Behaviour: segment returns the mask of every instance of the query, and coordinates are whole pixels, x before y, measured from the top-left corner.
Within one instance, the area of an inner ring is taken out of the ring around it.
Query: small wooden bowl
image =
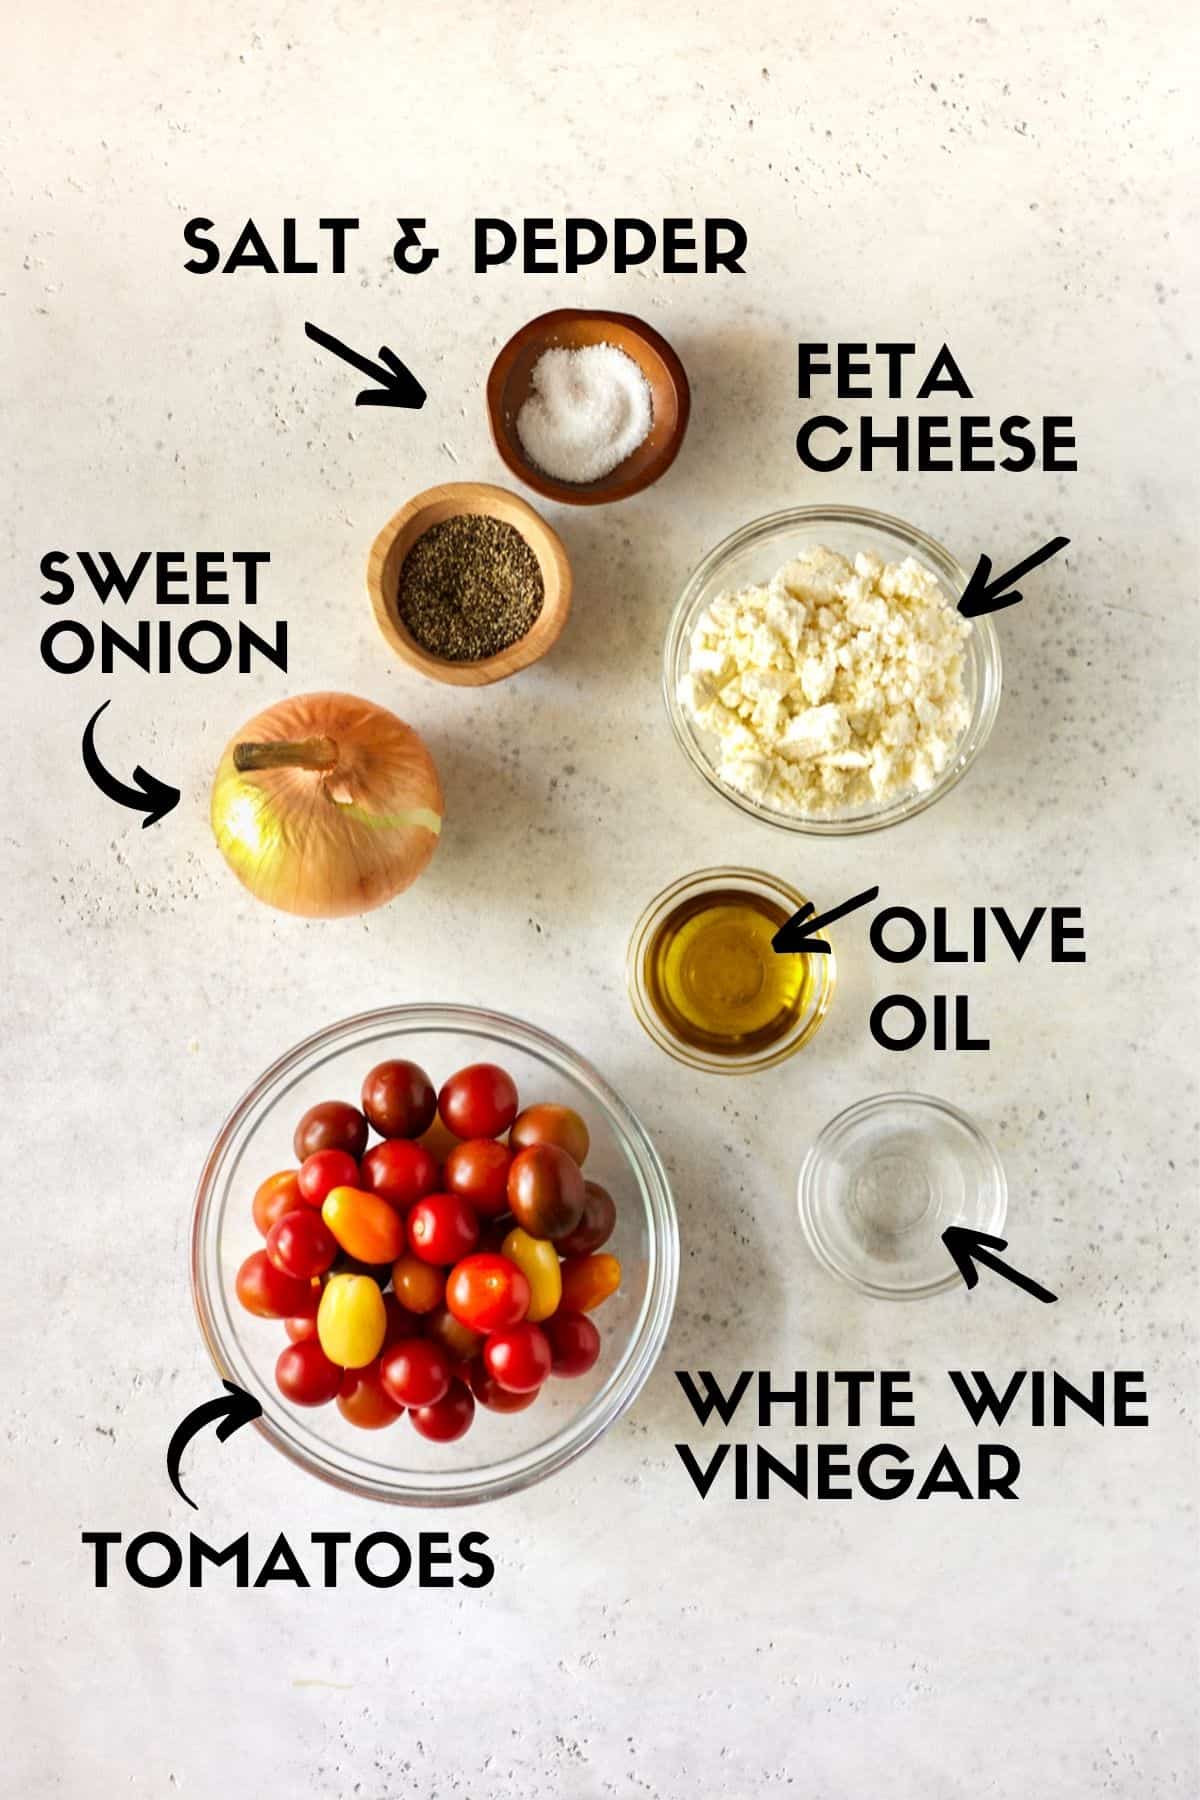
[[[690,411],[690,390],[686,373],[676,353],[658,332],[631,314],[561,308],[536,317],[519,330],[500,351],[487,378],[487,403],[492,434],[500,456],[508,468],[539,495],[568,505],[597,505],[625,499],[651,485],[672,465],[684,438]],[[551,348],[575,349],[603,343],[611,344],[633,358],[652,389],[652,428],[643,443],[607,475],[587,484],[556,480],[528,459],[517,432],[516,418],[530,391],[532,370],[544,351]]]
[[[557,641],[569,613],[572,589],[571,571],[565,549],[557,535],[523,499],[501,488],[479,482],[442,484],[414,495],[385,525],[374,540],[368,560],[367,585],[378,627],[394,651],[404,662],[431,679],[454,685],[483,686],[503,679],[538,661]],[[537,558],[544,589],[543,608],[527,634],[495,655],[475,661],[453,661],[433,655],[416,642],[398,616],[397,595],[402,564],[413,544],[432,526],[460,514],[483,514],[503,520],[521,533]]]

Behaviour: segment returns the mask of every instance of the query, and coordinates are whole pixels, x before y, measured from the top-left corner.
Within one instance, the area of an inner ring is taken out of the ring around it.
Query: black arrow
[[[179,1480],[179,1467],[182,1454],[188,1443],[205,1425],[218,1420],[216,1436],[222,1442],[243,1426],[262,1415],[262,1405],[243,1389],[226,1380],[223,1384],[227,1393],[201,1405],[187,1415],[175,1430],[167,1449],[167,1470],[172,1485],[183,1500],[197,1511],[196,1504],[184,1491]]]
[[[401,360],[386,346],[380,346],[378,364],[355,352],[336,338],[310,323],[305,323],[305,332],[310,339],[381,385],[377,388],[364,389],[356,396],[356,406],[394,406],[419,410],[427,399],[426,390]]]
[[[1057,1296],[1031,1278],[1003,1262],[993,1251],[1004,1251],[1007,1247],[1007,1240],[966,1227],[949,1227],[942,1233],[942,1238],[956,1265],[968,1290],[974,1289],[979,1279],[977,1263],[989,1268],[1043,1303],[1056,1303]]]
[[[146,815],[141,823],[143,829],[157,822],[173,809],[180,801],[180,790],[151,775],[138,764],[132,775],[138,787],[127,786],[113,777],[100,761],[94,744],[94,728],[100,715],[110,703],[107,699],[90,718],[83,735],[82,748],[84,766],[95,785],[109,798],[128,808],[141,811]]]
[[[810,901],[782,925],[772,938],[772,949],[779,954],[829,954],[831,948],[830,944],[812,935],[875,899],[880,891],[877,885],[856,895],[839,906],[815,917],[813,905]]]
[[[991,579],[992,564],[988,555],[981,554],[958,605],[958,611],[966,618],[976,617],[1019,603],[1024,596],[1015,588],[1010,593],[1004,590],[1069,545],[1069,537],[1058,536],[998,577]]]

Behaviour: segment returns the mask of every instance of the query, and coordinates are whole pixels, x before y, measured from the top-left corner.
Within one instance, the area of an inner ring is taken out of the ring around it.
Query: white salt
[[[643,443],[651,429],[653,416],[651,387],[633,358],[613,345],[602,343],[571,350],[556,347],[543,352],[532,370],[530,393],[517,415],[516,428],[524,451],[537,466],[553,478],[572,483],[586,483],[606,476]]]

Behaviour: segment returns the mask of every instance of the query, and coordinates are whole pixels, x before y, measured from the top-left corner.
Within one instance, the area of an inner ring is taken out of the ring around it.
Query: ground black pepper
[[[539,616],[545,594],[538,560],[523,534],[507,522],[487,515],[461,514],[450,517],[426,530],[407,553],[398,578],[397,608],[400,620],[419,645],[432,654],[453,661],[475,661],[497,654],[525,635]]]

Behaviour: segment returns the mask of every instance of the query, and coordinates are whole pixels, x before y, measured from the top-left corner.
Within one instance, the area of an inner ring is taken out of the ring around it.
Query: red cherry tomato
[[[408,1139],[388,1139],[373,1147],[362,1160],[360,1185],[399,1209],[404,1209],[437,1190],[440,1178],[438,1162],[428,1149]]]
[[[465,1198],[479,1215],[490,1218],[499,1216],[508,1210],[507,1184],[513,1154],[506,1146],[490,1138],[477,1138],[459,1144],[448,1154],[444,1168],[444,1181],[446,1189]]]
[[[264,1239],[277,1220],[303,1203],[298,1186],[298,1170],[285,1170],[271,1176],[261,1183],[255,1194],[252,1209],[255,1224]]]
[[[436,1094],[429,1077],[417,1064],[396,1058],[379,1064],[366,1075],[362,1090],[362,1110],[372,1125],[384,1139],[415,1139],[431,1125],[436,1109]]]
[[[365,1151],[368,1135],[367,1120],[359,1110],[342,1101],[329,1101],[313,1106],[302,1116],[294,1135],[294,1148],[298,1160],[302,1163],[314,1152],[327,1149],[345,1150],[356,1161]]]
[[[476,1357],[469,1366],[469,1378],[471,1387],[478,1402],[489,1410],[501,1413],[517,1412],[525,1409],[537,1400],[540,1388],[520,1393],[503,1388],[488,1371],[482,1357]]]
[[[286,1274],[273,1265],[264,1250],[252,1253],[241,1265],[236,1278],[236,1295],[244,1308],[259,1317],[278,1319],[315,1316],[320,1297],[318,1289],[309,1281]]]
[[[288,1345],[280,1354],[275,1369],[276,1384],[282,1394],[294,1403],[303,1406],[320,1406],[337,1397],[341,1387],[344,1371],[326,1356],[315,1338],[308,1338]]]
[[[440,1193],[421,1199],[407,1215],[407,1232],[410,1249],[421,1260],[436,1266],[449,1266],[470,1253],[478,1240],[479,1228],[474,1211],[460,1195]]]
[[[495,1332],[487,1339],[482,1354],[487,1371],[500,1386],[517,1393],[536,1391],[551,1372],[552,1358],[550,1345],[540,1326],[526,1322],[509,1329]]]
[[[359,1165],[348,1152],[338,1149],[317,1150],[305,1160],[297,1176],[297,1183],[302,1201],[314,1208],[319,1208],[333,1187],[344,1186],[358,1187],[360,1179]]]
[[[481,1334],[506,1329],[519,1323],[528,1309],[531,1296],[530,1284],[522,1271],[505,1257],[490,1252],[468,1256],[458,1263],[447,1278],[446,1303],[456,1318]]]
[[[413,1337],[404,1339],[384,1350],[380,1358],[380,1381],[385,1391],[397,1405],[414,1408],[433,1405],[448,1392],[451,1381],[451,1360],[441,1346],[423,1339]]]
[[[447,1128],[459,1139],[496,1138],[511,1126],[518,1110],[518,1096],[515,1084],[506,1072],[494,1064],[478,1063],[456,1072],[443,1086],[438,1095],[438,1111]]]
[[[600,1333],[591,1319],[583,1313],[560,1311],[543,1323],[542,1329],[549,1344],[552,1360],[552,1372],[556,1377],[574,1378],[587,1373],[597,1361],[601,1346]]]
[[[366,1365],[346,1370],[337,1397],[337,1409],[349,1423],[363,1429],[380,1429],[393,1423],[400,1415],[403,1409],[397,1406],[381,1385],[379,1358]]]
[[[460,1380],[454,1380],[445,1395],[436,1403],[415,1409],[409,1415],[415,1429],[425,1438],[440,1442],[454,1441],[464,1435],[473,1421],[475,1409],[474,1397],[469,1387]]]
[[[339,1245],[318,1212],[307,1206],[286,1214],[273,1225],[267,1239],[266,1254],[274,1266],[285,1274],[302,1279],[310,1279],[326,1272],[337,1258]]]
[[[289,1318],[284,1321],[287,1334],[290,1340],[294,1343],[316,1338],[317,1333],[316,1320],[315,1316],[311,1318]]]

